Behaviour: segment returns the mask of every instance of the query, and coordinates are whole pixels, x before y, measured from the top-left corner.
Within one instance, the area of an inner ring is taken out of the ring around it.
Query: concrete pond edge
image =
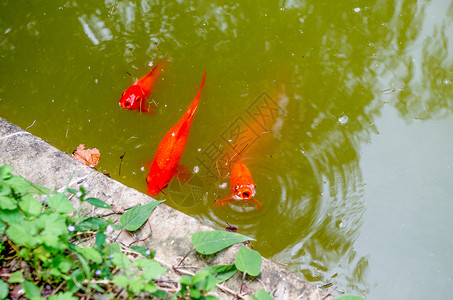
[[[75,188],[84,183],[88,183],[90,192],[89,196],[99,198],[111,205],[123,208],[146,204],[155,200],[148,196],[80,163],[67,154],[61,151],[39,138],[0,117],[0,165],[7,164],[13,166],[15,174],[20,175],[34,184],[44,186],[51,189],[63,191],[69,183],[69,187]],[[235,245],[215,255],[204,256],[192,251],[193,247],[189,238],[194,232],[215,230],[203,224],[194,218],[184,214],[164,204],[160,204],[152,213],[148,224],[133,234],[140,240],[149,237],[146,244],[156,251],[155,259],[170,270],[164,275],[169,279],[178,280],[179,276],[172,270],[172,266],[176,266],[186,254],[191,252],[184,260],[183,264],[187,269],[195,272],[200,269],[209,266],[234,263],[234,259],[240,245]],[[263,257],[261,273],[257,278],[246,278],[242,292],[248,294],[253,294],[259,289],[263,289],[277,299],[305,299],[309,300],[334,299],[332,295],[326,295],[327,291],[321,289],[296,276],[267,259]],[[233,277],[223,284],[226,291],[238,291],[242,280],[242,275],[238,273]],[[117,240],[127,245],[137,240],[130,233],[123,231]],[[212,294],[221,299],[236,299],[231,293],[217,289]],[[92,213],[99,214],[104,212],[98,209]],[[249,295],[244,299],[251,299]]]

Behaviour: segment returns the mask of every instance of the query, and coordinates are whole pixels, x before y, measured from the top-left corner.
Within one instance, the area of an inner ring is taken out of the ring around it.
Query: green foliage
[[[255,295],[251,295],[252,300],[274,300],[274,298],[265,291],[261,289],[259,290],[257,290]]]
[[[206,270],[202,270],[193,276],[185,275],[181,276],[180,285],[181,283],[181,290],[174,294],[171,299],[192,299],[213,300],[218,298],[205,294],[212,290],[216,287],[217,281],[211,273]]]
[[[235,258],[235,264],[238,270],[244,273],[246,273],[252,276],[258,276],[260,272],[261,266],[261,254],[256,251],[248,248],[243,245],[239,250]]]
[[[130,231],[134,231],[141,227],[148,219],[151,213],[154,209],[154,208],[165,200],[161,201],[155,201],[142,206],[137,206],[131,209],[125,213],[120,217],[120,224],[126,229]]]
[[[222,231],[207,231],[203,232],[197,232],[192,235],[191,240],[196,249],[199,253],[207,255],[216,253],[234,244],[242,242],[249,240],[253,240],[252,238],[236,233],[232,232]]]
[[[0,237],[8,239],[9,251],[4,251],[6,243],[0,243],[0,261],[4,262],[3,255],[7,252],[28,265],[26,273],[19,271],[11,273],[7,282],[0,279],[0,300],[8,298],[9,290],[21,283],[28,299],[46,299],[40,294],[44,284],[52,286],[61,286],[65,288],[47,299],[52,300],[68,300],[77,299],[75,293],[84,293],[90,295],[97,292],[109,298],[108,292],[113,284],[121,288],[132,298],[138,294],[151,298],[192,299],[213,300],[218,298],[207,294],[219,284],[231,278],[239,270],[256,277],[260,272],[261,257],[258,252],[241,247],[236,257],[236,263],[232,265],[211,266],[200,271],[193,276],[183,275],[180,280],[181,289],[173,291],[169,295],[164,291],[159,289],[158,280],[167,270],[154,260],[155,251],[142,246],[131,246],[130,248],[143,256],[132,261],[122,250],[119,243],[108,243],[107,234],[115,230],[137,231],[148,219],[152,212],[162,201],[155,201],[145,205],[134,207],[122,215],[119,219],[121,226],[115,225],[112,220],[88,216],[81,210],[84,202],[101,209],[113,209],[110,205],[97,198],[88,198],[89,191],[87,186],[81,185],[78,190],[66,188],[66,192],[76,196],[73,198],[79,202],[76,209],[66,195],[34,185],[20,177],[12,174],[12,168],[4,165],[0,167]],[[191,239],[198,252],[211,255],[236,243],[240,243],[251,239],[240,234],[222,231],[196,232]],[[95,242],[92,246],[85,245],[81,236],[91,235]],[[264,295],[260,292],[257,297]]]

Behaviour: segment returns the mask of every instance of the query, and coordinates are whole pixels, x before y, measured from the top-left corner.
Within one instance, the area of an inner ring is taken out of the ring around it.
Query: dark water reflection
[[[367,209],[366,185],[361,166],[361,151],[379,132],[374,120],[381,118],[384,105],[391,105],[408,124],[416,120],[435,120],[451,117],[453,105],[453,61],[452,28],[453,4],[444,2],[388,1],[323,2],[319,1],[272,1],[232,3],[193,1],[105,1],[101,4],[80,1],[43,5],[31,2],[24,8],[20,1],[6,1],[0,4],[1,53],[0,76],[0,115],[26,128],[34,119],[39,120],[30,131],[46,139],[56,141],[56,146],[68,152],[80,141],[100,148],[103,154],[102,167],[115,178],[144,192],[144,171],[140,171],[140,164],[149,159],[163,133],[177,120],[190,98],[204,68],[209,71],[202,101],[184,159],[188,167],[200,169],[189,185],[172,181],[166,203],[219,228],[225,227],[227,222],[237,226],[240,232],[257,238],[254,245],[260,252],[317,285],[332,282],[343,292],[373,295],[368,278],[372,253],[361,253],[356,247]],[[223,153],[230,151],[226,135],[239,118],[244,125],[253,127],[259,136],[244,154],[244,161],[251,169],[258,187],[257,198],[264,206],[263,212],[235,206],[214,210],[212,200],[229,193],[224,184],[228,181],[212,164],[203,170],[205,150],[221,144]],[[138,77],[145,72],[146,61],[156,61],[165,58],[171,61],[154,96],[159,105],[155,116],[148,118],[119,111],[115,102],[122,90],[134,81],[127,74]],[[258,129],[253,125],[252,105],[264,92],[280,108],[269,127]],[[121,176],[117,171],[118,157],[126,151],[128,155]],[[41,105],[33,105],[28,99],[35,99]]]

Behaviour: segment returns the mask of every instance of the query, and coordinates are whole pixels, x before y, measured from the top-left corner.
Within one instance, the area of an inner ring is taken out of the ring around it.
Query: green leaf
[[[256,251],[248,248],[243,245],[239,250],[235,258],[235,264],[237,269],[252,276],[258,276],[260,272],[261,266],[261,254]]]
[[[165,200],[161,201],[155,201],[142,206],[138,206],[134,207],[125,213],[120,217],[120,224],[124,227],[129,231],[134,231],[141,227],[148,219],[152,211],[161,203],[165,201]]]
[[[0,209],[9,210],[13,210],[17,208],[17,200],[11,197],[7,196],[0,196]]]
[[[125,270],[128,270],[130,265],[130,261],[129,259],[124,253],[120,252],[115,252],[117,253],[113,253],[112,263]]]
[[[72,293],[73,293],[77,292],[80,288],[80,286],[83,286],[83,282],[85,279],[85,275],[82,269],[76,269],[71,275],[69,280],[68,281],[66,290]]]
[[[81,254],[77,253],[76,254],[79,261],[82,266],[82,267],[84,274],[84,279],[91,279],[91,275],[89,265],[85,258]]]
[[[11,172],[12,172],[14,168],[8,165],[4,165],[0,167],[0,179],[7,179],[11,177],[12,176]]]
[[[192,288],[190,290],[191,299],[199,299],[201,297],[201,293],[198,289]]]
[[[191,240],[195,248],[199,253],[207,255],[215,253],[224,249],[234,244],[246,241],[247,240],[253,240],[252,238],[236,233],[224,231],[205,231],[201,232],[197,232],[192,235]]]
[[[17,209],[13,210],[6,210],[4,211],[0,210],[0,219],[4,222],[10,225],[24,222],[24,218],[22,213]]]
[[[42,238],[43,243],[50,247],[58,249],[64,249],[68,247],[65,244],[61,242],[60,236],[66,235],[67,238],[68,234],[68,229],[66,223],[66,216],[59,214],[52,213],[54,214],[41,214],[37,221],[42,223],[44,230],[40,234],[41,240]]]
[[[157,279],[158,278],[167,271],[167,269],[163,267],[157,262],[153,260],[143,258],[141,259],[137,259],[133,262],[133,266],[139,267],[142,268],[142,277],[147,280]]]
[[[4,281],[0,279],[0,299],[2,300],[6,298],[8,296],[9,292],[9,285]],[[0,174],[1,172],[1,167],[0,169]]]
[[[26,245],[30,247],[34,247],[39,242],[35,236],[37,232],[36,227],[32,226],[30,222],[24,222],[18,225],[17,223],[13,224],[7,229],[6,228],[6,233],[11,240],[16,244],[20,246]]]
[[[47,200],[47,204],[53,209],[58,212],[64,213],[68,213],[73,211],[74,209],[73,205],[71,204],[65,195],[61,193],[56,193],[58,194],[51,195]]]
[[[208,292],[216,287],[217,282],[214,277],[214,276],[210,274],[207,270],[201,270],[194,275],[192,279],[192,285],[198,289],[204,292]]]
[[[24,280],[23,273],[21,271],[17,271],[11,274],[10,273],[10,277],[8,281],[10,283],[22,283]]]
[[[88,198],[84,200],[95,206],[99,208],[112,209],[112,207],[103,201],[97,198]]]
[[[148,258],[153,258],[156,252],[156,251],[151,249],[145,248],[147,247],[132,245],[130,248],[138,252],[144,256]]]
[[[71,292],[67,292],[63,293],[60,293],[56,295],[53,295],[48,298],[50,300],[76,300],[79,298],[74,297]]]
[[[3,181],[5,183],[11,187],[17,194],[24,194],[31,191],[35,190],[33,185],[29,182],[24,179],[20,176],[11,176],[11,177]]]
[[[232,265],[225,265],[211,266],[204,269],[202,269],[206,271],[213,275],[217,282],[217,283],[221,283],[227,280],[236,274],[238,270],[234,264],[230,264]]]
[[[78,224],[75,227],[76,230],[82,232],[89,230],[93,230],[97,231],[100,230],[105,229],[107,225],[107,221],[106,220],[94,217],[89,217],[85,219],[84,219]]]
[[[252,299],[253,300],[274,300],[274,298],[269,294],[265,291],[261,289],[259,290],[257,290],[255,295],[251,295]]]
[[[76,251],[84,256],[85,258],[94,262],[99,265],[102,261],[102,257],[101,255],[96,249],[88,247],[76,247]]]
[[[41,293],[39,288],[32,282],[28,281],[24,281],[22,284],[23,288],[24,288],[25,294],[29,299],[39,297],[37,298],[41,298]]]
[[[106,235],[102,232],[100,231],[96,233],[96,237],[95,244],[98,249],[103,249],[101,248],[105,243],[106,239]]]
[[[341,297],[335,299],[337,300],[362,300],[365,298],[358,296],[343,296]]]
[[[0,182],[0,196],[7,196],[11,194],[11,188],[6,184],[1,181]]]
[[[30,195],[27,195],[23,196],[19,204],[20,209],[25,213],[28,215],[32,216],[36,216],[40,214],[42,209],[42,204],[36,199],[32,196]]]
[[[122,275],[117,275],[113,277],[113,280],[112,280],[115,285],[122,287],[127,287],[129,282],[129,280],[126,276]]]

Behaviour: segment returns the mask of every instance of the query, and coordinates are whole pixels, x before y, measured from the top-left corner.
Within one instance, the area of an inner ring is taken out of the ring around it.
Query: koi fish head
[[[174,172],[166,170],[162,170],[154,171],[152,167],[146,179],[147,185],[147,193],[151,196],[155,196],[159,194],[162,190],[166,188],[171,180],[174,174]]]
[[[132,110],[138,109],[140,107],[141,103],[144,99],[144,94],[142,89],[140,86],[134,84],[134,85],[130,86],[125,92],[123,92],[122,96],[119,102],[119,104],[122,108]]]
[[[236,200],[248,200],[254,197],[254,196],[256,192],[256,185],[252,183],[253,184],[237,185],[234,187],[233,198]]]

